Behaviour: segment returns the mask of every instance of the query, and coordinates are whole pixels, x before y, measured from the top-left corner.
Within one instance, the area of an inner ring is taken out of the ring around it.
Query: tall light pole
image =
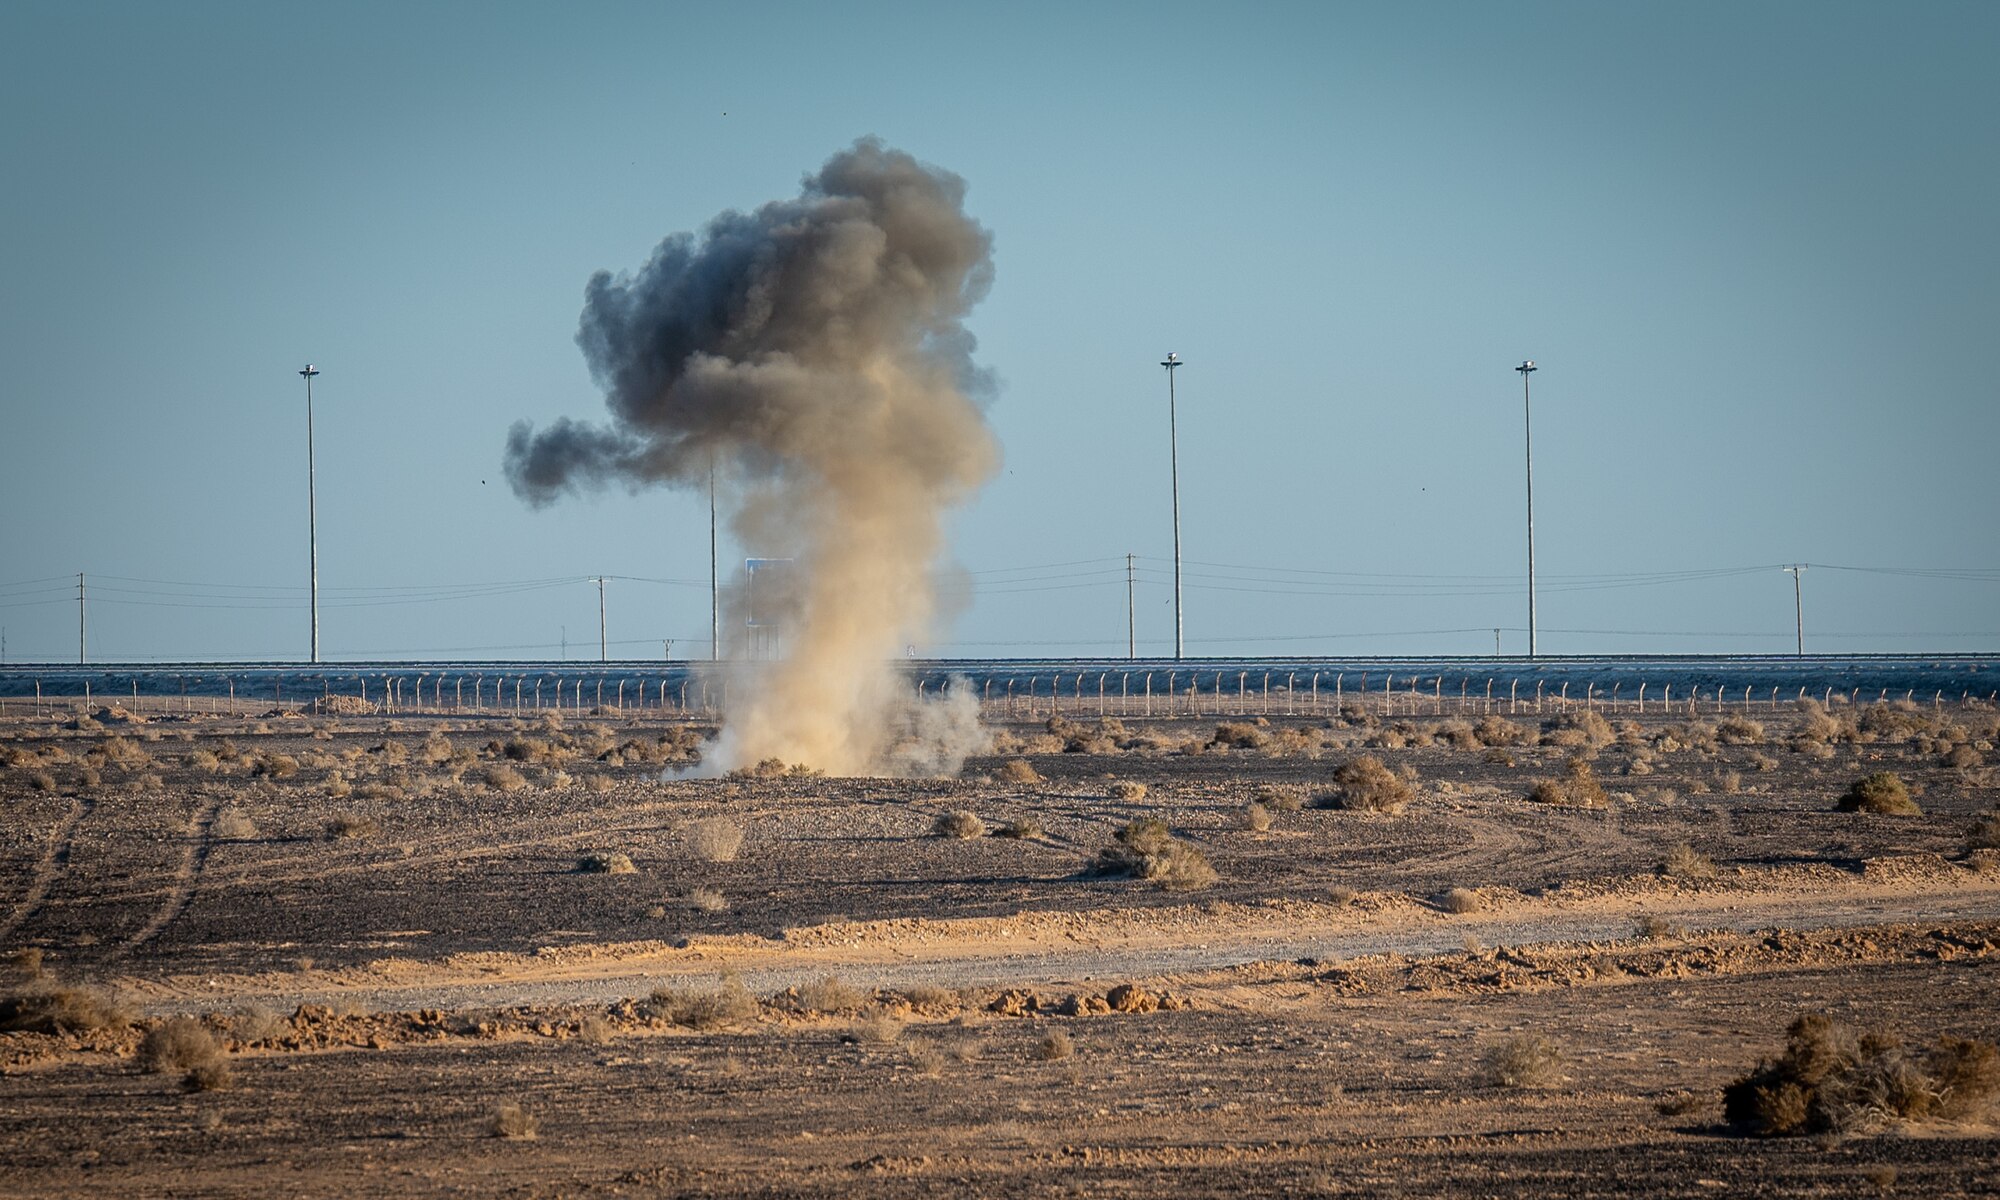
[[[606,630],[605,586],[607,581],[606,577],[600,576],[593,579],[597,585],[599,593],[600,609],[600,662],[608,661],[608,645]]]
[[[1169,386],[1170,410],[1170,463],[1172,478],[1172,500],[1174,568],[1175,660],[1184,657],[1181,544],[1178,497],[1177,436],[1177,421],[1174,372],[1183,362],[1176,353],[1169,353],[1161,363],[1166,370]]]
[[[1524,413],[1527,495],[1528,623],[1528,658],[1535,658],[1537,651],[1537,636],[1532,469],[1532,426],[1529,383],[1531,374],[1538,369],[1532,360],[1525,360],[1515,369],[1522,375],[1524,391]]]
[[[78,578],[79,626],[79,665],[87,664],[87,583],[85,573],[79,573]]]
[[[1808,564],[1793,564],[1781,569],[1793,575],[1795,588],[1796,651],[1798,657],[1803,657],[1802,587],[1801,578],[1803,571],[1808,569]]]
[[[1128,640],[1128,659],[1136,659],[1136,613],[1134,599],[1134,570],[1135,556],[1128,552],[1127,559]]]
[[[312,379],[320,373],[316,367],[309,363],[298,373],[305,379],[308,416],[309,541],[311,630],[310,641],[310,662],[317,665],[320,661],[319,646],[318,595],[316,533],[316,485],[313,432]]]

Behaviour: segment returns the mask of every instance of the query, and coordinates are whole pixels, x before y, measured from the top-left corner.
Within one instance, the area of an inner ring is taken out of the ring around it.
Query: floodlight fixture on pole
[[[1537,637],[1532,464],[1532,425],[1529,382],[1531,374],[1538,369],[1533,360],[1525,360],[1516,369],[1523,377],[1527,513],[1528,613],[1528,657],[1532,659],[1537,655]]]
[[[1796,653],[1798,657],[1804,657],[1803,644],[1802,594],[1801,576],[1804,570],[1808,569],[1808,564],[1801,563],[1786,566],[1781,569],[1793,575],[1795,588]]]
[[[312,379],[321,372],[309,362],[299,373],[305,379],[308,417],[309,544],[311,629],[310,636],[310,663],[320,663],[319,640],[317,556],[316,535],[316,482],[313,429]]]
[[[711,603],[711,661],[719,661],[719,578],[718,573],[715,474],[714,461],[711,457],[708,485],[710,527]]]
[[[1174,599],[1175,633],[1174,658],[1179,661],[1184,655],[1184,624],[1183,619],[1181,541],[1178,498],[1177,421],[1174,372],[1184,362],[1177,353],[1169,353],[1161,364],[1166,370],[1169,383],[1170,415],[1170,459],[1172,499],[1174,569]]]

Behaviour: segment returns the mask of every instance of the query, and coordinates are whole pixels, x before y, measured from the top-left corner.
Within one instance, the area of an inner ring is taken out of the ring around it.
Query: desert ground
[[[774,762],[719,778],[687,777],[712,727],[642,713],[260,713],[138,717],[115,708],[0,723],[0,1196],[1313,1195],[1502,1196],[1940,1196],[2000,1194],[2000,1060],[1981,1044],[2000,1040],[2000,714],[1979,705],[1779,705],[1736,712],[1459,709],[1106,719],[1087,712],[993,715],[994,746],[950,779],[827,779]],[[1749,1111],[1723,1091],[1762,1063],[1774,1063]]]

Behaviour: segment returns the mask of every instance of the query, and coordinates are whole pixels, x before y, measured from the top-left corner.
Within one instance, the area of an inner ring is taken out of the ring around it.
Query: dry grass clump
[[[20,976],[29,981],[41,980],[45,976],[44,951],[38,947],[22,947],[7,955],[6,961]]]
[[[1046,727],[1048,733],[1062,740],[1062,752],[1067,753],[1110,754],[1129,747],[1130,733],[1122,721],[1114,717],[1107,717],[1088,725],[1073,722],[1056,715],[1048,721]]]
[[[330,840],[372,837],[380,830],[377,822],[371,818],[353,814],[342,814],[332,819],[327,826],[327,835]]]
[[[1833,742],[1855,740],[1858,731],[1851,717],[1844,715],[1836,719],[1817,699],[1803,699],[1797,704],[1802,717],[1793,734],[1792,746],[1795,751],[1809,745],[1822,745]]]
[[[538,1123],[536,1118],[524,1111],[520,1105],[511,1102],[499,1105],[487,1123],[489,1136],[512,1140],[531,1140],[537,1137]]]
[[[211,833],[216,837],[228,840],[247,840],[259,837],[259,831],[253,819],[242,809],[232,805],[219,810],[212,824]]]
[[[1599,748],[1611,744],[1616,738],[1616,732],[1607,720],[1596,711],[1587,709],[1564,714],[1548,723],[1541,740],[1544,745],[1575,748],[1580,747]]]
[[[1979,1120],[1991,1113],[2000,1094],[2000,1050],[1991,1043],[1946,1036],[1927,1049],[1915,1049],[1882,1032],[1859,1033],[1825,1014],[1800,1015],[1788,1028],[1786,1049],[1777,1060],[1767,1060],[1723,1089],[1724,1116],[1736,1128],[1762,1137],[1831,1132],[1927,1120]]]
[[[138,1050],[138,1063],[148,1072],[161,1074],[185,1071],[215,1062],[220,1058],[221,1048],[213,1034],[199,1021],[186,1017],[175,1017],[150,1030],[143,1039]]]
[[[1263,832],[1268,830],[1272,823],[1272,814],[1261,802],[1252,801],[1240,811],[1239,822],[1243,828],[1252,832]]]
[[[975,839],[985,836],[988,830],[984,821],[973,812],[962,810],[954,810],[939,814],[933,826],[933,836],[949,839]]]
[[[1984,762],[1983,755],[1974,747],[1970,745],[1958,744],[1943,754],[1942,765],[1955,769],[1970,770],[1982,766]]]
[[[1549,1088],[1563,1082],[1564,1055],[1552,1040],[1541,1034],[1519,1034],[1490,1047],[1481,1061],[1481,1078],[1491,1086],[1515,1088]]]
[[[998,777],[1004,782],[1022,785],[1030,785],[1044,782],[1042,777],[1026,759],[1011,758],[1002,762],[997,770]]]
[[[1900,776],[1892,772],[1875,772],[1854,781],[1836,804],[1837,811],[1900,815],[1920,815],[1922,810],[1911,797],[1907,786]]]
[[[1715,728],[1716,739],[1719,744],[1737,746],[1762,744],[1766,739],[1765,727],[1759,722],[1740,715],[1724,717],[1717,722]]]
[[[1154,882],[1170,890],[1196,890],[1215,883],[1219,876],[1199,848],[1174,837],[1165,821],[1147,816],[1133,821],[1117,830],[1115,844],[1101,851],[1096,864],[1097,874],[1123,875]]]
[[[1856,722],[1859,732],[1881,741],[1897,742],[1910,740],[1931,730],[1932,723],[1929,717],[1911,701],[1900,701],[1886,703],[1878,701],[1865,709]]]
[[[1964,848],[1967,853],[1983,849],[2000,849],[2000,810],[1979,816],[1968,829],[1965,835]]]
[[[1563,777],[1539,781],[1530,793],[1529,799],[1542,803],[1597,809],[1605,807],[1608,802],[1608,797],[1591,764],[1580,755],[1567,760]]]
[[[281,754],[265,754],[259,756],[252,765],[251,771],[252,777],[266,777],[274,779],[285,779],[297,775],[300,769],[299,761],[293,756]]]
[[[584,854],[578,860],[575,868],[578,873],[624,875],[637,874],[637,869],[630,857],[623,852],[607,851],[597,851]]]
[[[728,901],[724,893],[714,887],[698,886],[689,891],[687,899],[690,906],[699,911],[710,913],[722,912],[728,910]]]
[[[866,1002],[866,997],[860,991],[833,975],[826,975],[797,990],[798,1005],[806,1011],[824,1014],[832,1014],[857,1010]]]
[[[1065,1060],[1074,1054],[1074,1044],[1068,1032],[1058,1029],[1050,1032],[1037,1043],[1036,1056],[1045,1061]]]
[[[905,1027],[903,1022],[884,1012],[875,1012],[855,1023],[853,1031],[857,1039],[863,1042],[881,1045],[893,1044],[901,1037]]]
[[[528,781],[521,771],[509,764],[503,762],[486,767],[481,773],[481,779],[487,787],[504,792],[512,792],[520,790],[528,786]]]
[[[650,1014],[680,1026],[701,1030],[713,1030],[753,1019],[761,1009],[757,1001],[737,977],[727,976],[713,990],[702,990],[665,987],[654,990],[647,1000]]]
[[[725,817],[715,816],[692,822],[685,828],[687,845],[697,858],[710,863],[734,861],[741,847],[745,834],[742,828]]]
[[[1218,725],[1209,745],[1218,748],[1247,749],[1262,749],[1270,743],[1270,737],[1264,730],[1255,725],[1246,723],[1226,723]]]
[[[1669,848],[1657,868],[1662,875],[1685,880],[1699,880],[1716,878],[1719,869],[1710,857],[1695,850],[1687,842],[1678,842]]]
[[[1453,718],[1440,723],[1434,731],[1434,737],[1440,743],[1450,746],[1455,749],[1479,749],[1482,744],[1474,727],[1469,721]]]
[[[1259,803],[1273,813],[1299,811],[1303,806],[1304,801],[1302,796],[1296,789],[1266,784],[1258,787],[1253,797],[1254,802]]]
[[[1478,911],[1484,906],[1477,893],[1472,890],[1460,887],[1450,889],[1438,898],[1437,903],[1444,911],[1461,915]]]
[[[121,1030],[129,1027],[137,1017],[115,994],[87,987],[38,987],[19,993],[0,996],[0,1032],[44,1033],[57,1035]]]
[[[1685,936],[1686,931],[1684,927],[1666,918],[1653,914],[1643,914],[1636,920],[1634,932],[1636,937],[1646,940],[1666,940],[1675,939]]]
[[[1045,832],[1039,821],[1033,817],[1029,816],[1014,819],[1000,826],[995,832],[995,836],[1019,840],[1037,840],[1043,837]]]
[[[1116,780],[1109,786],[1108,793],[1112,799],[1126,803],[1137,803],[1144,800],[1148,790],[1144,784],[1129,780]]]
[[[1364,755],[1341,765],[1332,775],[1337,789],[1329,799],[1329,806],[1347,810],[1380,812],[1392,814],[1400,813],[1415,796],[1409,784],[1372,755]]]

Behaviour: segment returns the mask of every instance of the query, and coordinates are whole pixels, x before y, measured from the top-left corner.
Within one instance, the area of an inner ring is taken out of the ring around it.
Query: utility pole
[[[1524,415],[1527,493],[1528,615],[1528,657],[1532,659],[1537,655],[1537,639],[1532,464],[1532,427],[1529,384],[1531,374],[1538,369],[1532,360],[1525,360],[1515,369],[1522,375],[1524,391]]]
[[[309,363],[298,373],[305,379],[308,416],[309,541],[311,630],[310,639],[310,662],[317,665],[320,661],[319,649],[318,594],[316,534],[316,484],[313,433],[312,379],[320,373],[316,367]]]
[[[566,624],[560,627],[561,630],[560,657],[562,661],[566,661],[567,657],[567,647]]]
[[[1169,383],[1170,405],[1170,463],[1172,482],[1173,541],[1174,563],[1175,659],[1180,660],[1184,655],[1183,623],[1181,542],[1178,497],[1177,437],[1177,420],[1174,372],[1183,362],[1177,353],[1169,353],[1161,363],[1166,370]]]
[[[1495,638],[1495,658],[1500,657],[1501,653],[1501,629],[1497,627],[1493,630]]]
[[[87,664],[87,618],[86,611],[87,591],[85,574],[80,572],[78,576],[79,630],[79,665]]]
[[[1801,564],[1788,565],[1781,569],[1793,575],[1795,588],[1796,654],[1800,657],[1804,656],[1803,643],[1802,595],[1801,577],[1804,570],[1808,569],[1808,564]]]
[[[1136,624],[1134,594],[1134,566],[1135,556],[1128,552],[1127,559],[1128,625],[1128,659],[1136,659]]]
[[[606,635],[605,604],[605,594],[606,576],[593,577],[598,588],[600,605],[600,662],[608,661],[608,643]]]

